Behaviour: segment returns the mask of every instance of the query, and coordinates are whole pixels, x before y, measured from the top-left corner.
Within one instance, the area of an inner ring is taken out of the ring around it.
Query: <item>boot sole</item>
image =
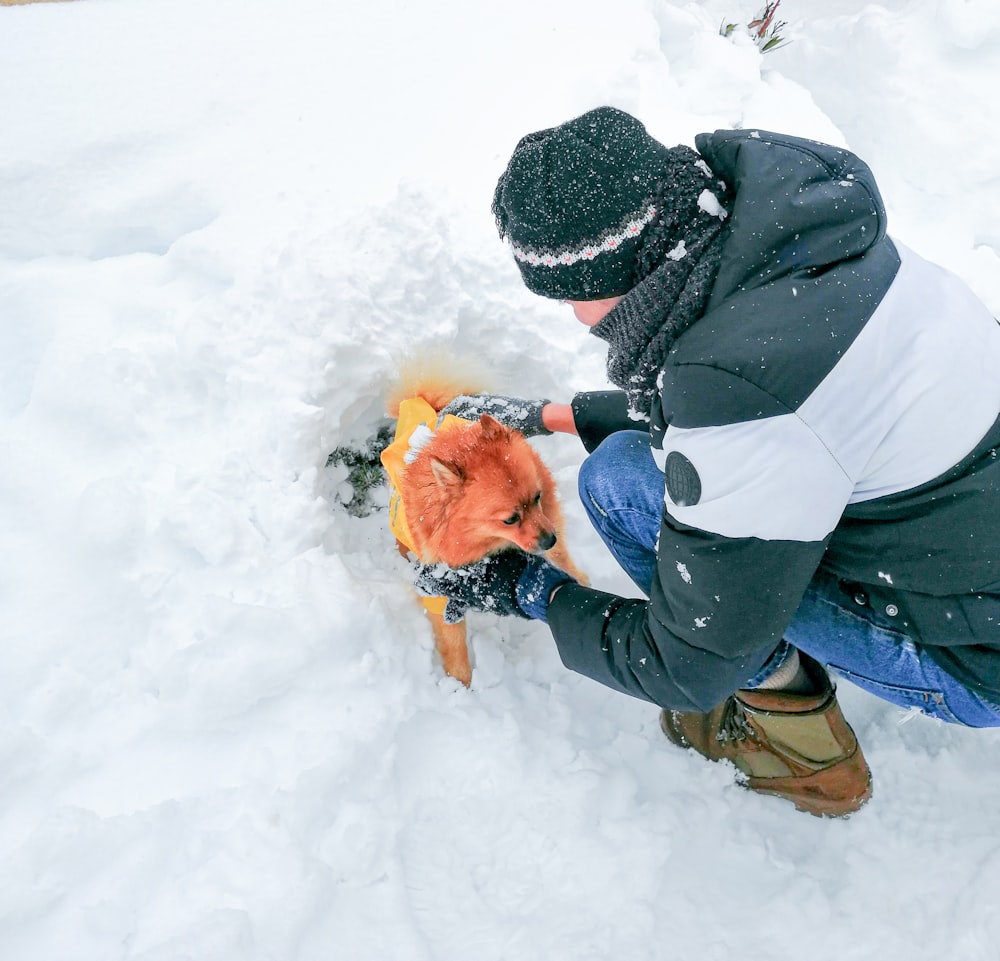
[[[796,778],[792,781],[788,779],[764,779],[748,778],[745,783],[746,788],[759,793],[783,798],[793,803],[797,810],[819,817],[844,817],[857,812],[872,796],[873,789],[870,771],[859,749],[853,754],[838,763],[841,775],[838,779],[844,790],[832,796],[829,792],[831,785],[821,786],[821,779],[830,781],[830,768],[814,775]],[[860,784],[863,778],[865,786],[860,793],[850,789],[852,784]],[[775,781],[786,782],[777,785]]]
[[[764,787],[754,787],[748,784],[745,786],[756,793],[782,798],[793,803],[797,810],[818,817],[828,817],[833,818],[846,817],[859,811],[870,799],[872,795],[872,788],[870,783],[861,797],[843,800],[817,799],[805,798],[799,795],[771,789]]]

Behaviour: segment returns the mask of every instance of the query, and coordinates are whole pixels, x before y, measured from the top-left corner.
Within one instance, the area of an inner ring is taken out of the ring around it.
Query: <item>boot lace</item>
[[[745,710],[737,697],[731,696],[727,701],[724,707],[720,722],[720,728],[715,738],[721,743],[728,741],[742,741],[755,735],[748,721]]]

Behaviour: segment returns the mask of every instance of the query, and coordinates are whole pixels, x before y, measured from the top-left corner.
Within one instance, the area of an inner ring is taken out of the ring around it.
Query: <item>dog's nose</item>
[[[538,549],[542,551],[548,551],[556,544],[557,540],[556,533],[549,531],[545,531],[540,534],[538,540]]]

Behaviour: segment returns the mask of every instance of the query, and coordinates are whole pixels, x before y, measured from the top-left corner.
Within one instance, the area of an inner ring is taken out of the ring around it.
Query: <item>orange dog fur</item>
[[[404,463],[398,454],[383,458],[405,515],[402,539],[398,525],[393,525],[401,553],[413,552],[423,563],[443,563],[457,568],[511,547],[541,554],[585,584],[586,578],[571,559],[564,542],[564,521],[553,476],[523,435],[484,414],[476,422],[454,420],[427,437],[434,424],[425,425],[420,444],[410,447]],[[465,621],[450,625],[443,620],[443,599],[436,605],[427,598],[425,606],[445,672],[468,686],[472,677]],[[430,382],[409,387],[410,396],[422,398],[436,413],[458,394],[475,392],[440,383]],[[399,396],[389,404],[390,415],[398,417],[402,400]],[[397,435],[397,443],[409,444],[414,431],[407,426],[408,436]]]

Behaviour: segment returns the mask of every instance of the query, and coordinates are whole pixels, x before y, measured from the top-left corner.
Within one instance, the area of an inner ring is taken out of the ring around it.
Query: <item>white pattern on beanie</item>
[[[629,215],[620,227],[603,236],[599,241],[587,243],[576,249],[566,249],[559,251],[539,251],[511,244],[512,251],[516,259],[532,266],[557,267],[572,265],[582,260],[592,260],[600,254],[617,250],[623,242],[638,237],[654,218],[657,212],[655,206],[649,205],[645,209]]]

